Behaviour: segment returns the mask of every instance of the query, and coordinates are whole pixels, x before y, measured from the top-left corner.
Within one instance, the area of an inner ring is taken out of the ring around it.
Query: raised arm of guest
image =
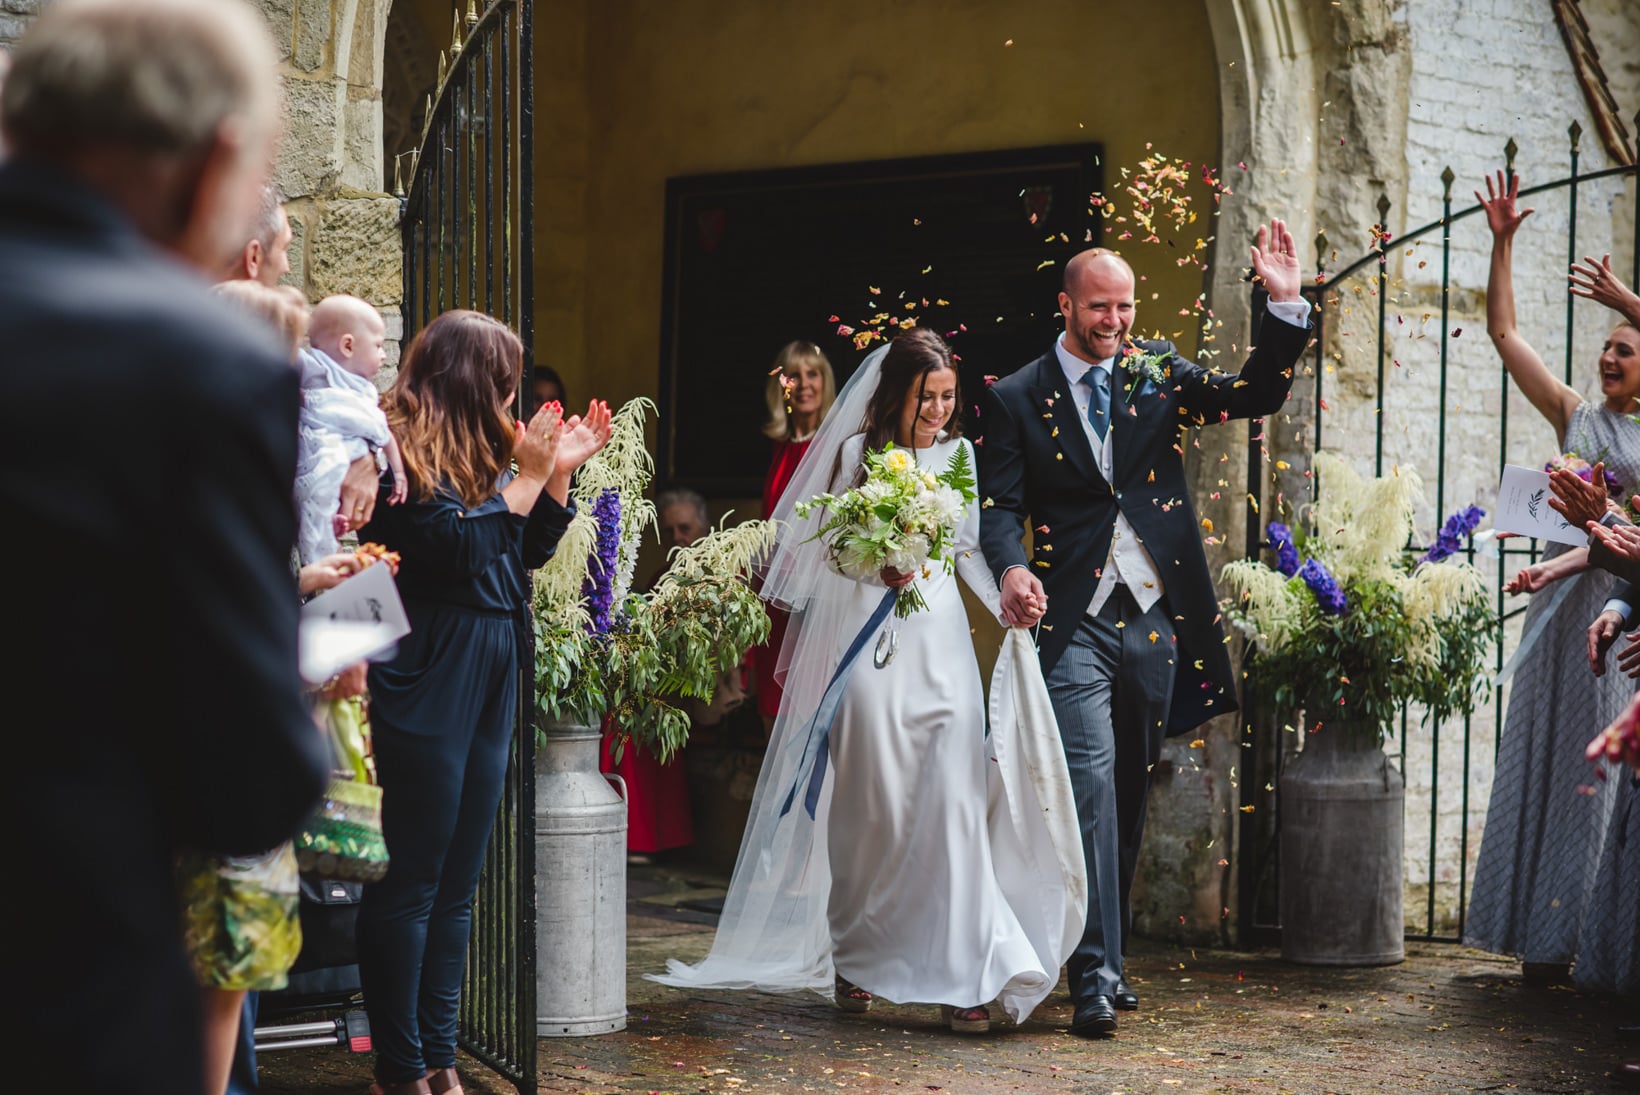
[[[1486,215],[1493,240],[1487,295],[1487,328],[1496,350],[1514,383],[1556,431],[1557,440],[1563,447],[1570,416],[1582,399],[1575,390],[1554,376],[1539,354],[1522,336],[1517,328],[1512,272],[1513,240],[1519,227],[1534,209],[1517,210],[1518,176],[1498,171],[1495,184],[1491,175],[1486,178],[1487,197],[1474,193]]]
[[[1640,327],[1640,297],[1617,277],[1611,267],[1611,255],[1605,254],[1599,262],[1586,255],[1583,265],[1572,263],[1569,278],[1571,294],[1593,300],[1622,315],[1629,324]]]

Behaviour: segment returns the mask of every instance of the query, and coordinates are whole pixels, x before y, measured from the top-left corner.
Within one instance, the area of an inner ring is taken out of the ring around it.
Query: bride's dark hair
[[[865,452],[877,451],[895,440],[907,395],[915,386],[920,400],[928,374],[947,368],[955,370],[950,349],[946,342],[931,329],[915,327],[895,336],[881,362],[878,383],[867,406],[863,426]],[[961,415],[962,400],[959,377],[957,384],[956,408],[945,428],[946,438],[960,437],[962,432]],[[854,486],[864,482],[864,468],[856,472]]]

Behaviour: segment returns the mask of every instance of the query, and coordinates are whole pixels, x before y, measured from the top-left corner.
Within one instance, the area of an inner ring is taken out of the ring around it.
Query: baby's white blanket
[[[384,412],[380,410],[376,388],[369,380],[350,373],[321,350],[308,348],[300,352],[303,405],[300,418],[297,472],[295,491],[299,520],[298,550],[303,565],[338,550],[332,520],[337,511],[341,484],[351,463],[371,450],[385,446],[391,437]]]

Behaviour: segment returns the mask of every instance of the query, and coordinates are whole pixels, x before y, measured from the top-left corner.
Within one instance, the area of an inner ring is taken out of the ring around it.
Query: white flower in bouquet
[[[955,529],[976,496],[973,470],[966,446],[957,447],[946,470],[938,474],[917,468],[911,453],[890,445],[880,452],[868,453],[864,459],[866,481],[840,495],[824,494],[796,505],[797,516],[806,518],[816,507],[827,510],[826,520],[816,535],[825,541],[834,567],[850,577],[869,578],[886,567],[902,573],[921,573],[931,563],[939,563],[948,574],[954,569]],[[895,602],[896,615],[902,618],[927,605],[914,580],[899,590]]]

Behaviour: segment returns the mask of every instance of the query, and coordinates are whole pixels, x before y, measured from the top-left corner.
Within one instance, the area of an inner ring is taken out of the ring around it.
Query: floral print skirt
[[[223,857],[188,851],[178,857],[176,874],[183,913],[185,944],[201,986],[229,990],[271,991],[283,988],[302,945],[298,910],[299,888],[297,865],[292,845],[288,842],[260,855]]]

